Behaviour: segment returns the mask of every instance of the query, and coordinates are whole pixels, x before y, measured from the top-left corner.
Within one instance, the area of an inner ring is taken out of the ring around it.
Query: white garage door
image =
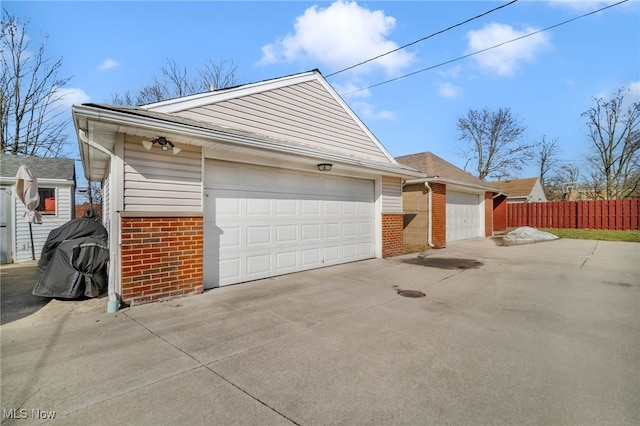
[[[205,185],[204,286],[209,288],[374,257],[374,181],[340,177],[317,173],[303,173],[295,171],[211,160],[207,160],[205,168]]]
[[[482,207],[481,202],[482,198],[477,194],[448,191],[446,193],[446,238],[448,242],[471,238],[482,237],[484,228],[483,223]]]

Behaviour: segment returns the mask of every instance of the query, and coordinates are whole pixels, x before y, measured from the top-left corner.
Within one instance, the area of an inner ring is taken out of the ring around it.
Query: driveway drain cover
[[[412,298],[417,298],[426,296],[426,294],[420,291],[414,290],[398,290],[397,292],[400,296]]]

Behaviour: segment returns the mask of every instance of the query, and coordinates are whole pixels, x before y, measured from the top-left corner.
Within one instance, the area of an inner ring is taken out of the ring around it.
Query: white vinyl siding
[[[199,148],[180,145],[182,151],[175,156],[171,150],[163,151],[157,146],[153,146],[151,150],[146,150],[139,141],[125,140],[124,157],[124,211],[201,212],[201,189],[202,185],[201,152]]]
[[[36,260],[40,258],[42,248],[50,232],[68,222],[73,217],[75,206],[71,206],[71,187],[48,184],[39,180],[39,187],[44,188],[55,188],[56,192],[56,214],[42,214],[42,224],[32,224],[33,241]],[[32,258],[29,224],[24,215],[26,210],[23,203],[19,199],[15,199],[15,220],[16,250],[14,254],[14,261],[19,262],[30,261]]]
[[[400,178],[386,177],[382,177],[382,213],[403,213],[402,204],[402,184]]]
[[[178,112],[175,114],[183,117],[238,129],[317,148],[389,163],[389,158],[371,138],[327,91],[318,81],[312,81],[223,101],[209,105]]]

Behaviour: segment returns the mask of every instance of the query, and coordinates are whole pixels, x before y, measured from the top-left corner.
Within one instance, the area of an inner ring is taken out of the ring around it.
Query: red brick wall
[[[487,191],[485,194],[485,236],[491,236],[493,233],[493,193]]]
[[[446,185],[441,183],[430,182],[429,185],[433,191],[432,196],[432,242],[434,247],[446,247]]]
[[[122,263],[122,299],[124,303],[135,305],[203,292],[203,217],[163,217],[133,218],[122,217],[121,259]]]
[[[401,213],[394,214],[388,213],[382,213],[382,257],[384,258],[396,256],[403,254],[403,214]]]

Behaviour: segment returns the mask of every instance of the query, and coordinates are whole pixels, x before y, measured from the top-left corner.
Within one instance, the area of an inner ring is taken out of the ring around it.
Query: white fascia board
[[[216,91],[197,94],[140,106],[140,108],[157,112],[170,113],[174,113],[185,110],[241,97],[305,82],[316,79],[318,74],[316,70],[309,72],[268,80],[252,83],[228,89],[221,89]]]

